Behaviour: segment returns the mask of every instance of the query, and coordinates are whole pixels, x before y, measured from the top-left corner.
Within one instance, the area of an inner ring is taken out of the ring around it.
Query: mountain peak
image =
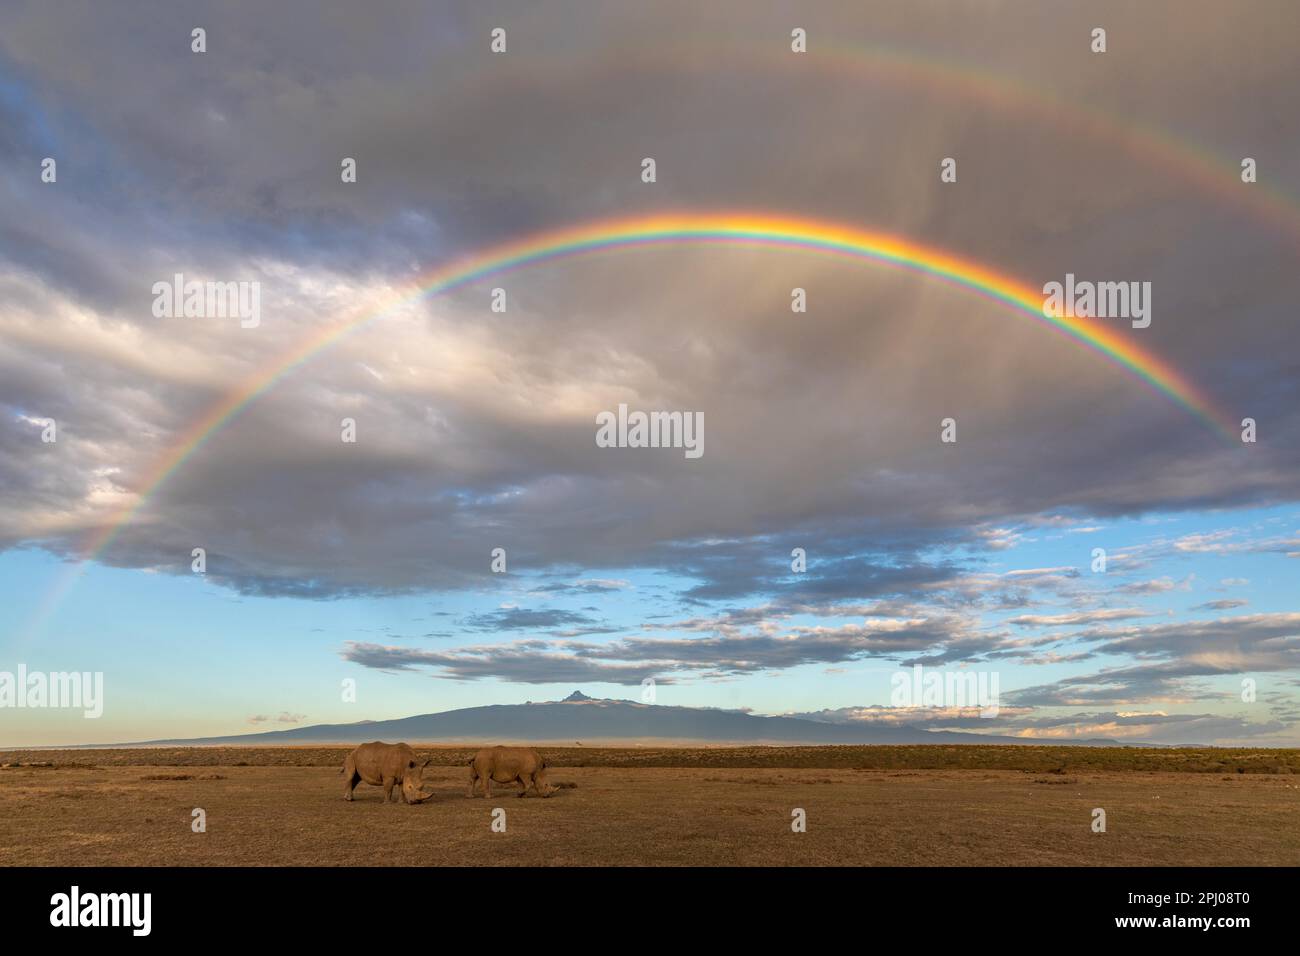
[[[575,690],[561,702],[582,702],[591,701],[594,699],[583,694],[580,690]]]

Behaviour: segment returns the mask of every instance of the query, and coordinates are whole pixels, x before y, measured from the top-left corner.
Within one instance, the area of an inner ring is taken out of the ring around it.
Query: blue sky
[[[596,680],[517,682],[491,678],[458,681],[442,669],[402,662],[385,671],[348,660],[348,645],[379,645],[391,649],[491,647],[509,650],[523,640],[545,640],[545,655],[565,655],[568,642],[606,644],[645,633],[647,623],[680,641],[702,636],[699,621],[714,621],[727,630],[728,602],[685,603],[676,598],[691,582],[639,569],[601,579],[508,572],[477,589],[439,595],[323,601],[234,595],[194,574],[159,574],[91,566],[36,635],[24,631],[46,593],[59,582],[67,567],[41,552],[23,551],[0,558],[5,660],[23,660],[30,670],[103,670],[106,683],[104,716],[94,721],[55,710],[28,711],[6,722],[15,743],[116,742],[154,737],[223,735],[309,724],[392,718],[484,704],[556,699],[578,687],[591,696],[640,698],[640,686]],[[1050,569],[1056,579],[1033,606],[979,612],[971,630],[1006,634],[1009,641],[1046,637],[1046,644],[978,669],[997,670],[1003,698],[1077,674],[1077,663],[1052,659],[1095,650],[1088,622],[1049,623],[1056,616],[1102,611],[1134,613],[1102,624],[1102,630],[1293,613],[1296,556],[1300,549],[1300,514],[1291,506],[1222,513],[1157,515],[1114,522],[1017,529],[992,549],[930,555],[935,562],[958,562],[971,576],[965,587],[985,601],[1020,573]],[[818,719],[850,719],[855,710],[889,706],[891,676],[923,655],[904,654],[699,677],[688,669],[665,669],[657,678],[658,703],[748,709],[761,713],[817,714]],[[1197,678],[1179,694],[1116,708],[1146,717],[1121,730],[1148,739],[1201,732],[1244,744],[1294,745],[1295,673],[1243,670]],[[966,729],[1022,733],[1043,717],[1068,718],[1061,727],[1072,735],[1109,736],[1117,731],[1093,707],[1036,707],[1006,721],[965,720]],[[584,620],[485,634],[478,618],[500,612],[565,613]],[[855,617],[794,613],[780,618],[785,628],[856,623]],[[1095,670],[1124,667],[1125,655],[1096,654],[1088,663]],[[1248,705],[1240,699],[1242,676],[1257,680],[1258,699]],[[1095,546],[1114,556],[1105,573],[1091,572]],[[357,680],[357,702],[344,704],[340,688],[345,677]],[[591,589],[578,595],[544,590],[555,583]],[[608,634],[568,637],[576,628],[609,630]],[[1198,731],[1164,724],[1182,718]],[[1070,596],[1046,597],[1059,584]],[[776,591],[756,603],[767,604],[781,597]],[[807,574],[818,572],[814,549]]]

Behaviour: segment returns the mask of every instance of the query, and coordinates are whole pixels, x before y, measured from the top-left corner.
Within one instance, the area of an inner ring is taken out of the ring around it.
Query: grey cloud
[[[622,590],[628,586],[628,582],[615,580],[582,580],[570,583],[553,583],[533,589],[539,593],[600,595]]]
[[[848,707],[787,715],[829,723],[921,727],[932,729],[962,730],[997,735],[1020,736],[1028,742],[1065,743],[1082,739],[1109,738],[1128,743],[1201,744],[1211,740],[1228,739],[1246,740],[1273,737],[1289,729],[1294,721],[1272,718],[1260,720],[1245,716],[1204,713],[1185,713],[1096,711],[1042,714],[1031,709],[1002,706],[995,717],[980,717],[978,708],[889,707],[874,705],[859,707]]]
[[[586,625],[593,624],[595,620],[587,615],[558,609],[540,609],[504,608],[491,612],[472,615],[463,620],[464,626],[477,631],[492,631],[557,628],[563,626]]]
[[[410,670],[420,666],[433,667],[440,675],[463,679],[497,678],[530,683],[601,679],[619,683],[638,683],[647,675],[658,679],[679,674],[713,677],[784,669],[811,664],[832,664],[872,657],[897,658],[952,643],[954,660],[998,643],[969,637],[964,620],[940,617],[926,620],[886,620],[833,627],[796,627],[783,634],[754,633],[688,638],[625,637],[599,644],[570,640],[527,639],[503,644],[474,646],[442,652],[349,641],[342,652],[343,659],[377,669]]]
[[[1193,610],[1230,610],[1248,605],[1249,601],[1242,599],[1223,599],[1204,603],[1193,607]]]
[[[444,653],[353,642],[348,642],[343,651],[343,659],[371,668],[393,671],[410,671],[422,667],[436,668],[439,675],[451,679],[469,681],[491,678],[499,678],[519,683],[540,684],[559,682],[605,682],[634,685],[651,676],[659,683],[670,683],[651,663],[617,663],[590,659],[560,652],[547,652],[548,645],[538,642],[526,642],[508,646],[463,648]]]
[[[1143,663],[1063,678],[1055,683],[1015,691],[1006,695],[1009,701],[1025,706],[1132,705],[1147,701],[1187,701],[1204,696],[1197,679],[1226,674],[1300,670],[1300,614],[1284,613],[1235,616],[1211,621],[1191,621],[1135,627],[1085,630],[1073,638],[1092,644],[1094,655],[1120,655]]]
[[[1023,627],[1069,627],[1102,621],[1124,620],[1147,617],[1152,613],[1136,608],[1100,608],[1092,610],[1050,615],[1022,615],[1011,618],[1008,623]]]
[[[1175,323],[1153,325],[1148,342],[1233,407],[1270,407],[1268,441],[1244,459],[1095,360],[971,300],[882,273],[749,252],[668,252],[517,274],[509,282],[519,307],[501,329],[499,387],[531,389],[516,401],[476,402],[466,390],[399,391],[381,346],[321,358],[268,395],[164,487],[107,559],[124,566],[163,566],[181,539],[217,540],[240,568],[221,579],[248,593],[317,594],[477,586],[484,540],[503,528],[538,566],[674,567],[700,580],[691,596],[704,601],[759,593],[780,570],[748,559],[772,539],[845,542],[801,587],[821,596],[893,589],[914,543],[973,539],[1002,549],[1015,542],[990,530],[1064,506],[1077,517],[1294,497],[1297,422],[1276,347],[1295,320],[1257,290],[1286,288],[1285,248],[1195,194],[1171,193],[1161,170],[1111,164],[1103,144],[1039,138],[1012,158],[1000,140],[1022,120],[995,110],[990,127],[972,121],[971,105],[886,83],[870,101],[851,96],[811,53],[802,74],[764,51],[787,31],[777,15],[681,7],[719,30],[709,43],[685,37],[671,8],[620,13],[578,6],[585,41],[576,49],[560,20],[506,6],[495,12],[410,3],[318,18],[296,3],[265,10],[235,3],[138,18],[83,5],[71,19],[42,4],[7,7],[0,50],[20,96],[6,100],[18,149],[32,151],[44,140],[94,142],[94,181],[120,185],[120,201],[89,192],[87,170],[69,163],[57,191],[22,185],[0,255],[125,324],[147,323],[140,290],[176,262],[280,282],[280,265],[365,282],[391,281],[488,241],[583,217],[676,205],[756,205],[894,227],[1031,276],[1120,268],[1160,271],[1132,250],[1180,248],[1179,272],[1159,287]],[[168,436],[216,399],[211,385],[141,375],[90,356],[51,368],[40,386],[19,371],[51,360],[50,346],[21,346],[3,373],[15,405],[43,388],[84,434]],[[1273,25],[1240,18],[1185,31],[1185,49],[1252,48],[1235,84],[1208,85],[1173,71],[1146,106],[1172,123],[1216,107],[1265,144],[1278,124],[1249,112],[1259,84],[1295,68]],[[628,393],[705,412],[713,440],[697,468],[640,455],[592,455],[590,416]],[[971,30],[951,54],[1077,93],[1068,71],[1043,71],[1061,27],[1024,9],[998,44]],[[166,447],[148,439],[61,458],[51,510],[84,512],[86,469],[103,462],[128,494]],[[953,18],[907,17],[846,7],[821,14],[828,35],[863,29],[907,49],[952,43]],[[911,149],[934,141],[970,157],[981,188],[952,194],[939,218],[930,175],[919,176]],[[371,436],[378,421],[407,423],[405,442],[347,463],[327,423],[360,404]],[[593,378],[590,405],[539,418],[521,413],[548,386]],[[1167,204],[1128,239],[1107,230],[1104,209],[1120,209],[1145,188]],[[264,339],[211,335],[201,345],[244,374]],[[956,403],[964,408],[961,454],[943,456],[930,431]],[[840,150],[824,129],[871,128],[897,150]],[[779,141],[821,144],[817,149],[754,149],[779,103],[792,102]],[[1242,289],[1205,264],[1249,248],[1257,267]],[[1164,13],[1131,13],[1125,29],[1160,53]],[[787,290],[798,282],[816,287],[814,321],[788,322]],[[515,45],[505,59],[485,54],[486,27],[507,12]],[[896,568],[861,568],[850,555],[883,538],[895,549]],[[652,141],[665,173],[652,201],[634,174]],[[1122,68],[1087,91],[1090,99],[1130,104]],[[995,329],[1008,376],[968,360]],[[1214,214],[1223,227],[1181,244],[1184,217]],[[196,57],[185,42],[195,16],[208,23],[212,52]],[[337,156],[361,153],[357,189],[339,188]],[[1058,422],[1082,407],[1090,441],[1063,438]],[[308,315],[277,314],[275,337],[311,332]],[[475,289],[429,309],[482,315]],[[1220,359],[1241,341],[1253,343],[1251,375]],[[705,332],[692,318],[703,294],[719,317]],[[33,258],[29,228],[64,243]],[[233,499],[222,488],[256,487],[264,508]],[[1043,241],[1040,210],[1071,238]],[[607,58],[593,51],[637,48],[664,55]],[[387,374],[384,386],[358,372],[349,357]],[[341,310],[324,299],[303,310],[315,319]],[[891,191],[848,188],[864,180],[898,182]],[[194,345],[192,328],[167,328],[164,335]],[[934,324],[960,303],[964,322]],[[30,531],[12,528],[7,541],[33,541]],[[732,70],[750,82],[717,83]],[[988,230],[993,216],[1018,228]],[[420,543],[446,541],[434,557]]]

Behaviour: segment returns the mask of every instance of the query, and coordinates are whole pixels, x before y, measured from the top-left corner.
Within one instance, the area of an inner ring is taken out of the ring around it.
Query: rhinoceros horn
[[[402,792],[404,797],[408,803],[415,804],[422,803],[431,798],[434,794],[424,791],[422,784],[408,777],[403,781],[402,788]]]

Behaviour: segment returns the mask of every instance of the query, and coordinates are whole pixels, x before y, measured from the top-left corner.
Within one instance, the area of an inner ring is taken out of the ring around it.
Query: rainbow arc
[[[900,236],[829,221],[786,217],[757,212],[720,211],[654,214],[583,223],[510,241],[432,269],[416,280],[409,294],[398,296],[387,306],[335,324],[302,341],[232,389],[185,429],[149,472],[132,503],[120,509],[82,545],[83,563],[98,558],[176,472],[196,453],[278,383],[345,338],[422,297],[446,293],[487,278],[556,261],[622,250],[685,245],[762,248],[810,254],[898,269],[930,278],[1003,306],[1009,314],[1040,323],[1118,367],[1152,391],[1183,408],[1225,438],[1235,435],[1231,420],[1181,372],[1140,344],[1134,334],[1092,318],[1044,315],[1042,293],[1021,280],[975,262]],[[74,566],[58,593],[66,593],[80,572]],[[47,609],[60,599],[52,596]]]

